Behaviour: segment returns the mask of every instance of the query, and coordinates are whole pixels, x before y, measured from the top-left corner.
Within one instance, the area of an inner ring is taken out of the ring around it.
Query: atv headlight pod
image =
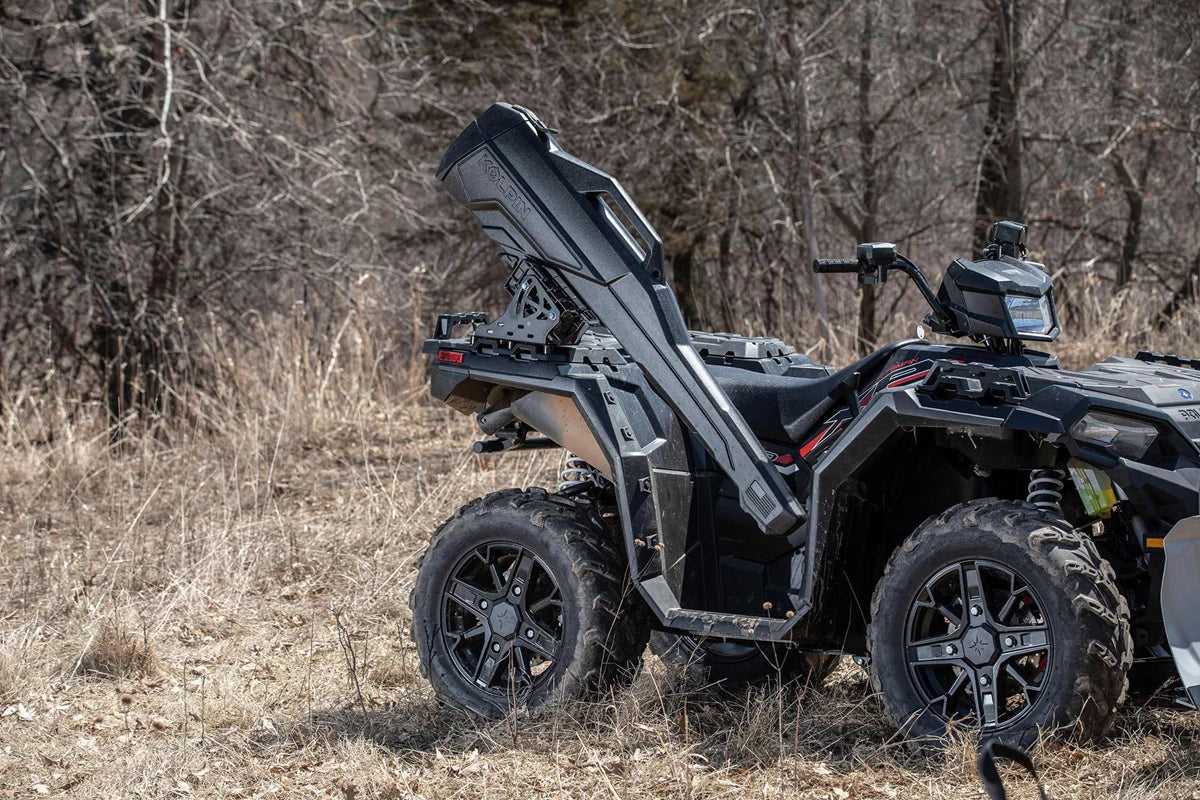
[[[1054,326],[1054,318],[1049,294],[1038,297],[1015,295],[1005,295],[1004,300],[1005,308],[1013,327],[1018,335],[1025,334],[1047,335]]]
[[[1109,449],[1121,456],[1135,461],[1143,457],[1158,435],[1158,429],[1153,423],[1100,411],[1090,411],[1071,427],[1071,435],[1078,440]]]

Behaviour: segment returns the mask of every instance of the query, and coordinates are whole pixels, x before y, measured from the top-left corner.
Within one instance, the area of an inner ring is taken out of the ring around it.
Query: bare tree
[[[981,252],[988,242],[988,234],[991,224],[998,219],[1023,221],[1023,158],[1021,128],[1021,91],[1022,77],[1021,46],[1021,17],[1017,0],[988,0],[988,11],[994,25],[991,73],[988,83],[985,138],[980,159],[979,178],[976,196],[973,245],[976,253]]]
[[[1067,280],[1086,275],[1137,292],[1161,292],[1164,315],[1195,300],[1200,244],[1200,102],[1199,12],[1194,3],[986,0],[967,8],[954,0],[746,0],[644,0],[481,3],[473,0],[387,5],[320,0],[241,4],[225,0],[66,0],[56,3],[7,3],[0,12],[0,396],[58,386],[103,403],[114,430],[175,415],[184,388],[213,382],[225,341],[261,342],[259,319],[300,318],[307,352],[328,361],[339,322],[350,310],[390,333],[404,369],[432,308],[501,305],[504,268],[437,184],[433,172],[444,148],[473,117],[497,99],[528,105],[561,130],[564,145],[622,179],[659,229],[688,324],[779,335],[796,341],[843,335],[866,351],[919,306],[900,281],[856,292],[852,284],[815,282],[806,265],[814,255],[848,255],[859,240],[892,239],[927,264],[945,264],[998,218],[1026,218],[1036,226],[1037,255]]]

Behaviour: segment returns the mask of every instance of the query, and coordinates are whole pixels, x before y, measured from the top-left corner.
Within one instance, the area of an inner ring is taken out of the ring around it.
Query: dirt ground
[[[965,743],[936,756],[914,754],[892,738],[860,670],[848,661],[823,688],[765,687],[727,697],[687,690],[653,658],[631,689],[601,701],[484,726],[437,705],[417,668],[406,601],[417,557],[435,526],[462,503],[493,488],[550,484],[559,457],[551,453],[485,458],[468,454],[472,435],[464,418],[422,402],[415,392],[399,403],[308,407],[302,394],[288,393],[279,406],[205,433],[136,439],[114,450],[104,437],[64,422],[39,442],[10,420],[0,467],[0,797],[173,797],[492,798],[554,796],[609,798],[949,798],[982,797]],[[1181,709],[1127,708],[1109,739],[1097,745],[1046,744],[1034,753],[1052,798],[1200,798],[1199,715]],[[1012,773],[1012,797],[1036,797],[1032,784]]]

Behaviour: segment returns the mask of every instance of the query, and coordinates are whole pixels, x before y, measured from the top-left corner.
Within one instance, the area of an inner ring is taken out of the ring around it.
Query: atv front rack
[[[612,332],[629,358],[642,368],[652,386],[738,487],[740,504],[764,531],[785,535],[806,517],[805,511],[770,461],[744,420],[706,370],[702,358],[692,346],[680,309],[664,278],[662,242],[644,216],[615,179],[564,152],[545,125],[526,109],[498,102],[471,124],[448,149],[437,172],[451,193],[477,217],[487,234],[503,248],[507,261],[514,266],[514,303],[496,324],[476,325],[476,337],[491,339],[498,348],[523,343],[574,343],[592,322]]]
[[[1184,367],[1196,370],[1200,370],[1200,359],[1183,357],[1175,354],[1166,354],[1149,351],[1139,351],[1135,357],[1137,360],[1149,363],[1160,363],[1174,367]]]

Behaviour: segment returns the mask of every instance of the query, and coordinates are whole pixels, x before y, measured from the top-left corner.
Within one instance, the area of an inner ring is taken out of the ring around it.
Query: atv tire
[[[939,738],[959,726],[978,732],[979,738],[1024,747],[1032,745],[1042,732],[1068,732],[1085,741],[1099,737],[1110,728],[1116,710],[1125,698],[1132,653],[1128,606],[1116,587],[1111,566],[1101,558],[1092,540],[1060,519],[1027,503],[989,499],[960,504],[923,523],[892,555],[872,597],[868,644],[872,657],[871,678],[889,719],[913,739]]]
[[[534,709],[560,700],[590,698],[631,679],[638,671],[649,633],[648,611],[629,578],[626,560],[588,501],[550,494],[540,488],[496,492],[467,504],[436,531],[418,566],[418,575],[409,599],[420,666],[440,700],[482,718],[497,719],[517,708]]]
[[[800,681],[819,686],[837,666],[840,657],[823,653],[802,651],[780,644],[713,639],[655,630],[650,637],[650,650],[670,669],[680,671],[688,683],[704,687],[718,685],[724,688],[733,688],[777,677],[784,682]]]

